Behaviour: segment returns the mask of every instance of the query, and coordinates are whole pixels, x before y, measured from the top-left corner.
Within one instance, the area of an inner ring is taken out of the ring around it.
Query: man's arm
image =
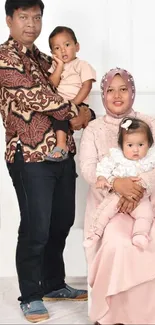
[[[76,117],[70,120],[70,126],[72,130],[81,130],[81,129],[86,127],[88,124],[90,120],[91,122],[91,111],[88,107],[84,106],[80,106],[79,111],[79,115]]]
[[[78,116],[70,120],[70,125],[72,130],[79,130],[86,127],[90,121],[94,120],[96,117],[95,112],[91,109],[86,106],[80,106],[80,112]],[[80,114],[82,114],[86,117],[85,118],[83,121],[83,123],[80,117]]]
[[[5,98],[7,102],[8,106],[13,112],[19,116],[23,116],[24,120],[29,120],[33,112],[50,112],[55,119],[62,120],[67,119],[69,120],[77,116],[78,116],[79,109],[75,104],[68,101],[64,101],[62,97],[58,95],[47,80],[47,84],[46,82],[41,80],[38,71],[24,71],[27,69],[21,65],[21,58],[16,64],[12,64],[7,65],[8,59],[7,55],[1,49],[0,54],[0,90],[1,98]],[[10,51],[10,56],[12,53]]]

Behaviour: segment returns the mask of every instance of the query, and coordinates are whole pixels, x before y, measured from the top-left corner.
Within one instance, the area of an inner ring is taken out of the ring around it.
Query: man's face
[[[27,9],[21,8],[20,8],[14,11],[13,17],[7,16],[6,18],[7,24],[10,30],[10,35],[16,40],[24,45],[31,50],[34,42],[40,34],[42,25],[42,20],[41,11],[39,6],[35,6]]]

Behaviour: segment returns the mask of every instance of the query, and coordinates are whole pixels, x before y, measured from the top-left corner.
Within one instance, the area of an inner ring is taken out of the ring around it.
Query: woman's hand
[[[117,205],[118,211],[118,212],[127,213],[129,214],[137,207],[138,203],[137,201],[131,202],[124,197],[121,197]]]
[[[138,203],[143,196],[143,194],[145,189],[140,185],[135,183],[141,179],[137,177],[127,177],[125,178],[116,178],[113,183],[113,189],[122,196],[126,198],[128,201],[132,202],[137,201]]]

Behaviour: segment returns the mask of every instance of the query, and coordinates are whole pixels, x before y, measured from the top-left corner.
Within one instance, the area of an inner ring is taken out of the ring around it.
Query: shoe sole
[[[74,298],[57,298],[43,297],[43,300],[46,301],[65,301],[63,300],[70,301],[87,301],[88,300],[88,296],[86,295],[81,295],[80,297]]]
[[[49,319],[49,314],[45,314],[41,315],[37,314],[39,315],[36,314],[34,315],[25,315],[25,317],[29,322],[36,323]]]

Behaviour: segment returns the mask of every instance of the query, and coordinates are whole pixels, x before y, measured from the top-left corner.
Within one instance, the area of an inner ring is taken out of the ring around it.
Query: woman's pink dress
[[[102,239],[100,243],[90,248],[86,249],[86,253],[88,264],[88,282],[92,289],[91,296],[91,303],[89,315],[92,321],[97,321],[102,324],[114,324],[118,323],[127,324],[155,324],[155,224],[153,224],[151,232],[151,240],[147,249],[143,251],[132,245],[131,236],[133,225],[133,219],[128,215],[118,213],[110,222],[106,228]],[[117,143],[118,127],[121,120],[107,115],[89,123],[88,127],[84,130],[80,147],[80,163],[83,176],[90,185],[86,208],[84,232],[86,237],[97,205],[101,202],[102,194],[92,186],[96,179],[96,165],[107,152],[110,147],[117,147]],[[151,193],[155,193],[155,170],[141,174],[142,181]],[[155,140],[155,118],[148,117],[132,111],[129,115],[142,119],[147,123],[151,125],[154,138]],[[152,199],[153,208],[155,208],[155,195],[152,194]]]

